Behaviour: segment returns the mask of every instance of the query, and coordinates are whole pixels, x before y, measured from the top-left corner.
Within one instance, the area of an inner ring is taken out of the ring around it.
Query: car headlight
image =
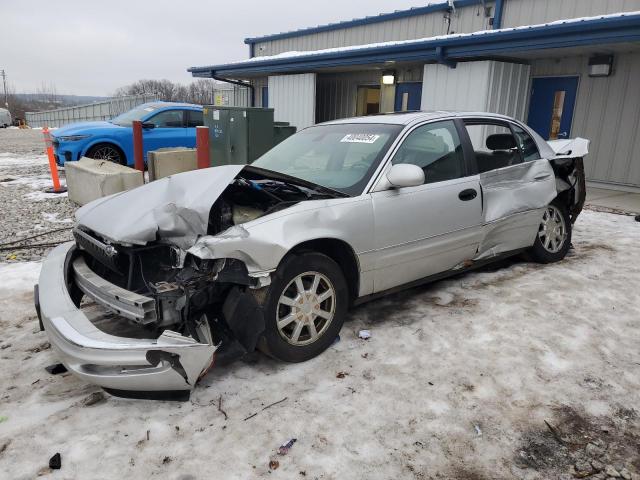
[[[64,136],[56,137],[61,141],[78,141],[90,137],[90,135],[71,135],[69,136]]]

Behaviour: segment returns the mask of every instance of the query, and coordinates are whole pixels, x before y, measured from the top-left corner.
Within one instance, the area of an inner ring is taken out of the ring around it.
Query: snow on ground
[[[58,359],[39,330],[31,298],[31,284],[36,281],[38,263],[1,265],[3,284],[0,294],[0,356],[2,360],[0,415],[8,418],[0,424],[0,472],[10,479],[31,479],[39,473],[56,478],[140,478],[199,479],[294,478],[535,479],[572,478],[573,465],[587,469],[609,467],[640,474],[640,300],[637,295],[640,276],[640,225],[632,217],[587,211],[579,218],[574,235],[574,248],[563,262],[545,266],[516,261],[413,289],[353,309],[337,343],[316,359],[300,364],[284,364],[257,354],[249,360],[211,371],[185,403],[124,400],[112,397],[88,407],[81,402],[97,389],[67,374],[52,377],[43,370]],[[58,451],[62,456],[62,470],[52,473],[47,470],[48,459]],[[298,438],[287,456],[276,456],[277,447],[290,438]],[[357,339],[358,330],[371,329],[371,340]],[[275,456],[280,468],[270,472],[268,464]]]

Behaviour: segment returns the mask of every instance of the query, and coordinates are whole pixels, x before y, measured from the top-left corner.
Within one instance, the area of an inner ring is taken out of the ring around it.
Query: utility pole
[[[0,76],[1,74],[3,80],[4,98],[5,102],[5,106],[8,110],[9,105],[8,103],[8,99],[6,83],[6,74],[4,70],[4,69],[0,71]]]

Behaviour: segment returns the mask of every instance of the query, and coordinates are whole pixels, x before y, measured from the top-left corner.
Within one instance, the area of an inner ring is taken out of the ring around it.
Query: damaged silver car
[[[36,292],[36,302],[42,324],[65,366],[74,374],[117,395],[145,396],[168,392],[187,394],[214,364],[224,363],[256,349],[283,361],[298,362],[315,357],[331,345],[342,326],[349,307],[397,289],[459,273],[523,251],[533,260],[544,263],[562,260],[570,246],[572,226],[580,212],[586,195],[582,158],[587,152],[588,141],[579,139],[551,146],[525,125],[508,117],[490,114],[435,112],[398,114],[339,120],[307,128],[280,144],[249,166],[230,165],[179,174],[90,203],[78,210],[74,241],[55,248],[44,263]]]

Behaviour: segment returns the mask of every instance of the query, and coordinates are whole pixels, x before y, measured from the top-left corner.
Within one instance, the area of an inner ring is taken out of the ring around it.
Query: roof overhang
[[[435,37],[408,41],[390,42],[305,52],[291,52],[269,57],[257,57],[244,61],[227,64],[188,68],[194,77],[249,78],[253,76],[278,73],[290,73],[346,66],[373,64],[389,62],[440,62],[452,65],[456,62],[498,56],[517,56],[518,53],[594,45],[600,46],[624,42],[640,42],[640,12],[626,13],[560,21],[546,24]]]

